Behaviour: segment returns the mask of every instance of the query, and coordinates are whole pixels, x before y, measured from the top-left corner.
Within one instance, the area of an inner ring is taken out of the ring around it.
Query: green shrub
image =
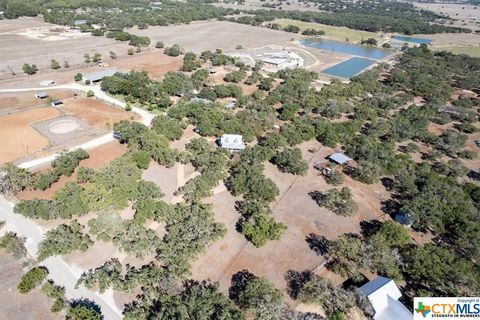
[[[49,273],[48,271],[49,270],[44,267],[36,267],[26,272],[28,273],[24,274],[19,283],[17,287],[20,293],[25,294],[29,292],[38,286],[45,280]]]

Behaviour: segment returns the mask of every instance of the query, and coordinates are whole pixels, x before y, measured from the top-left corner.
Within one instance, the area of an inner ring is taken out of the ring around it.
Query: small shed
[[[411,227],[412,223],[413,225],[414,220],[411,214],[402,212],[395,214],[395,221],[399,223],[405,227]]]
[[[244,150],[245,148],[245,144],[244,144],[242,135],[234,134],[224,134],[220,139],[220,146],[231,151],[237,151]]]
[[[188,102],[191,103],[199,103],[199,102],[204,104],[207,105],[212,103],[212,101],[204,98],[195,97],[193,98]]]
[[[35,97],[39,99],[44,99],[49,97],[47,96],[49,96],[47,92],[37,92],[35,95]]]
[[[351,158],[342,153],[334,153],[328,157],[328,159],[338,164],[342,165],[347,163],[352,160]]]
[[[53,107],[60,105],[64,104],[63,103],[63,101],[59,100],[53,100],[51,104]]]
[[[388,278],[379,276],[359,288],[359,293],[367,298],[375,311],[374,320],[397,320],[395,319],[409,320],[413,319],[413,314],[398,300],[403,296],[393,280]]]
[[[75,26],[78,26],[87,24],[87,20],[81,19],[77,20],[75,20],[74,23]]]
[[[88,73],[84,75],[83,74],[83,79],[85,82],[90,81],[90,83],[95,83],[100,81],[105,77],[113,76],[114,74],[118,72],[118,70],[116,69],[106,69],[108,70],[97,71],[99,72]]]

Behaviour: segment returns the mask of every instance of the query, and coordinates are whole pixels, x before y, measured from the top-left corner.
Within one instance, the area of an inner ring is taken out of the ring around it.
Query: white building
[[[304,59],[302,58],[296,53],[292,51],[279,50],[279,51],[266,52],[258,51],[252,53],[246,52],[237,52],[229,54],[231,56],[238,59],[246,65],[252,67],[257,63],[262,63],[263,65],[262,69],[266,71],[273,72],[284,69],[289,69],[300,68],[304,66]]]
[[[245,144],[244,144],[242,135],[232,134],[224,134],[220,139],[220,146],[231,151],[235,151],[244,150],[245,148]]]
[[[277,52],[263,52],[258,58],[264,65],[263,69],[267,71],[276,71],[286,69],[302,68],[304,64],[304,60],[299,55],[294,52],[290,51],[279,51]]]
[[[400,291],[393,280],[391,279],[379,276],[366,284],[359,289],[360,294],[364,295],[370,302],[375,311],[374,320],[396,320],[400,319],[405,320],[409,320],[413,319],[413,314],[398,300],[402,295]]]

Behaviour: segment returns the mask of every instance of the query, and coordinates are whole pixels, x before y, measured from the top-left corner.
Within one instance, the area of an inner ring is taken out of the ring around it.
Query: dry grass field
[[[2,249],[0,253],[1,268],[0,269],[0,299],[1,303],[0,312],[0,319],[10,320],[13,319],[58,320],[63,319],[62,315],[55,315],[49,310],[54,301],[47,298],[38,288],[25,295],[18,292],[17,285],[23,274],[21,263],[13,258]]]
[[[241,45],[246,49],[251,49],[271,44],[286,45],[293,36],[285,32],[223,21],[203,21],[201,22],[193,22],[187,25],[161,26],[152,27],[143,30],[133,29],[128,30],[128,32],[144,36],[150,36],[152,43],[163,41],[167,47],[176,43],[180,45],[184,50],[199,53],[205,50],[213,50],[219,48],[225,51],[230,51],[235,49],[237,45]]]
[[[415,7],[427,10],[450,17],[454,21],[448,21],[447,24],[460,27],[470,28],[476,30],[480,29],[480,8],[477,6],[466,4],[444,3],[415,3]]]
[[[2,58],[0,62],[0,78],[12,78],[12,71],[17,74],[23,74],[22,67],[24,63],[36,64],[40,70],[48,70],[50,66],[50,59],[56,59],[62,66],[64,60],[67,60],[72,68],[84,65],[84,59],[83,55],[86,53],[92,54],[96,52],[100,53],[104,57],[108,57],[110,51],[116,52],[118,56],[127,54],[127,44],[103,37],[95,37],[88,34],[77,33],[55,25],[43,22],[41,18],[24,18],[16,20],[0,20],[0,55]]]

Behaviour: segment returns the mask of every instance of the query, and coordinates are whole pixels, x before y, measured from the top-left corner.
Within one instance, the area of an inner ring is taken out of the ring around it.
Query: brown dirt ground
[[[20,158],[26,154],[30,154],[40,150],[48,146],[49,141],[29,125],[30,123],[42,120],[53,118],[61,114],[59,111],[50,107],[44,107],[46,108],[41,108],[24,111],[9,115],[0,116],[0,141],[2,141],[2,151],[0,154],[0,163],[5,163]]]
[[[88,98],[82,98],[78,99],[70,99],[59,107],[68,114],[75,116],[85,121],[89,125],[96,128],[108,130],[112,129],[114,123],[124,120],[129,120],[134,115],[120,108],[117,108],[94,99]]]
[[[49,299],[38,289],[34,289],[29,293],[24,295],[19,293],[16,287],[23,274],[21,263],[14,259],[3,250],[0,250],[0,262],[1,260],[0,272],[0,297],[1,304],[0,311],[0,319],[16,320],[35,319],[48,320],[46,319],[58,320],[63,318],[50,312],[50,308],[54,301]]]
[[[0,113],[8,113],[13,112],[31,107],[38,106],[49,106],[49,99],[40,100],[34,97],[34,92],[19,92],[15,93],[0,93]],[[73,97],[73,92],[66,90],[48,90],[49,94],[51,98],[56,99],[64,99],[68,98]]]
[[[126,145],[118,143],[116,140],[108,144],[89,150],[88,152],[90,156],[89,158],[81,161],[80,166],[88,167],[94,169],[98,169],[104,166],[113,160],[119,157],[125,153],[127,149]],[[74,172],[71,177],[62,176],[57,182],[52,185],[52,187],[44,191],[38,190],[26,190],[21,192],[16,195],[18,199],[24,200],[28,200],[36,198],[45,199],[52,199],[54,192],[63,187],[66,182],[76,180],[76,172]]]
[[[162,53],[164,51],[154,50],[131,56],[124,57],[123,59],[112,60],[111,65],[123,69],[142,71],[147,71],[150,77],[157,79],[161,77],[169,71],[178,71],[183,63],[183,57],[170,57]]]
[[[276,220],[287,224],[288,228],[279,241],[271,241],[261,248],[256,248],[245,240],[234,228],[239,216],[234,207],[235,199],[227,192],[219,193],[205,201],[213,204],[216,221],[223,222],[226,226],[228,231],[226,236],[215,243],[197,260],[193,263],[192,274],[195,279],[203,279],[207,278],[220,283],[220,288],[225,292],[227,291],[233,274],[245,268],[257,275],[266,277],[278,287],[286,289],[285,273],[289,270],[301,271],[306,270],[313,270],[323,262],[324,258],[315,254],[309,247],[305,238],[312,233],[333,239],[344,233],[351,232],[360,233],[360,222],[364,220],[381,219],[389,219],[380,211],[380,201],[387,193],[381,184],[366,186],[346,177],[344,185],[349,186],[352,190],[355,201],[359,204],[359,213],[353,217],[341,217],[317,205],[310,197],[308,193],[315,190],[324,191],[331,188],[317,173],[313,168],[313,163],[323,161],[325,157],[334,151],[329,148],[325,148],[315,141],[310,141],[300,145],[304,157],[309,163],[309,170],[305,176],[298,176],[282,173],[273,165],[267,163],[265,167],[266,176],[274,180],[280,190],[280,194],[273,206],[274,215]],[[307,150],[318,150],[313,153]]]

